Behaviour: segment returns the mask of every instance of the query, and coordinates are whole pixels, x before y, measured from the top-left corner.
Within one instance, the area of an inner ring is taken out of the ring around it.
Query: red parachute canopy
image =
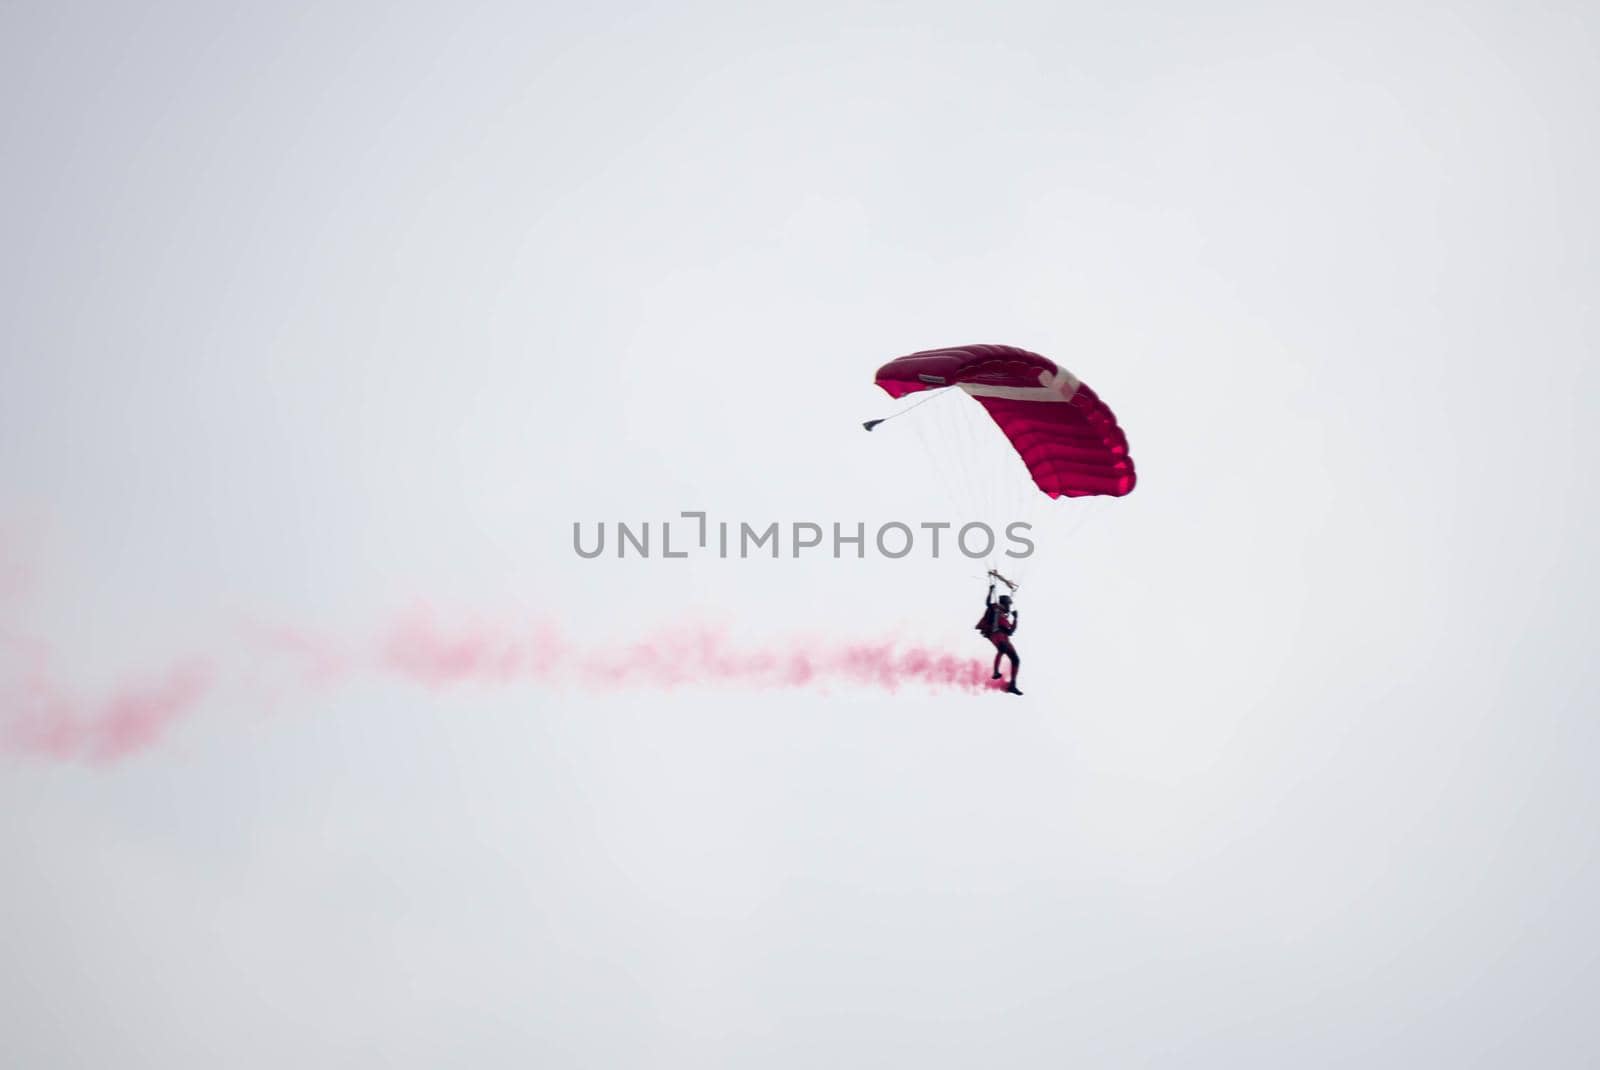
[[[1124,496],[1135,487],[1136,477],[1126,437],[1111,410],[1087,385],[1043,356],[1008,345],[979,344],[918,352],[892,360],[878,369],[874,381],[894,399],[918,392],[956,386],[982,404],[1021,457],[1038,488],[1053,498],[1097,495]]]

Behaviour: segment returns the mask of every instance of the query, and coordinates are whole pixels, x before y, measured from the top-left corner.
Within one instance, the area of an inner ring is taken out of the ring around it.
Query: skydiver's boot
[[[1016,687],[1015,683],[1011,683],[1005,690],[1009,693],[1021,696],[1023,693]]]

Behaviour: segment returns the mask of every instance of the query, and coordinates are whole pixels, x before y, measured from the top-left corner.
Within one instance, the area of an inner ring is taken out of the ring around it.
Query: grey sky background
[[[0,625],[49,645],[53,669],[85,702],[197,652],[224,666],[217,690],[152,748],[108,766],[8,756],[0,768],[0,1061],[14,1066],[1582,1066],[1597,1058],[1594,546],[1597,15],[1586,5],[659,5],[9,5],[0,12],[1,208]],[[419,605],[450,621],[556,621],[594,647],[691,622],[721,623],[755,646],[818,630],[969,650],[982,587],[960,561],[578,561],[572,521],[664,519],[693,508],[727,520],[945,520],[951,510],[909,434],[862,435],[858,421],[889,411],[870,372],[905,351],[979,340],[1028,346],[1075,370],[1115,407],[1132,441],[1141,485],[1078,527],[1068,502],[1046,520],[1022,601],[1025,698],[687,688],[663,694],[477,684],[432,691],[371,673],[287,695],[258,686],[249,623],[277,622],[356,644]]]

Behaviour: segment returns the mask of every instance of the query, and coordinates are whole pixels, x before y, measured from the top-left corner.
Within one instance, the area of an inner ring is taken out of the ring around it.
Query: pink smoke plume
[[[1004,685],[991,679],[989,662],[891,640],[831,642],[807,639],[741,645],[719,629],[691,625],[620,644],[579,644],[546,625],[511,628],[485,625],[442,625],[427,613],[412,613],[381,632],[372,643],[340,645],[302,629],[248,624],[238,632],[250,663],[276,665],[291,691],[325,690],[353,675],[388,676],[436,689],[458,684],[542,686],[572,690],[671,690],[705,685],[759,690],[863,687],[895,692],[903,688],[977,693]],[[229,651],[219,651],[216,659],[188,659],[119,687],[95,701],[73,694],[52,671],[48,648],[37,640],[0,630],[0,651],[8,654],[0,680],[0,731],[12,751],[65,760],[112,761],[153,745],[210,694]],[[267,687],[253,676],[247,691]]]
[[[692,626],[608,648],[588,649],[572,644],[549,627],[537,627],[519,635],[484,627],[442,628],[426,615],[414,615],[389,630],[381,646],[382,663],[389,671],[433,687],[468,681],[502,682],[524,680],[575,687],[669,689],[698,685],[729,685],[756,689],[826,687],[833,685],[869,686],[892,692],[906,686],[979,692],[996,686],[987,662],[893,641],[832,643],[799,639],[768,645],[739,646],[720,629]]]
[[[151,678],[123,685],[97,702],[85,701],[69,692],[56,678],[43,671],[32,671],[11,682],[3,694],[6,704],[5,739],[14,751],[65,760],[113,761],[156,743],[174,722],[192,711],[208,691],[211,674],[203,662],[180,663]]]

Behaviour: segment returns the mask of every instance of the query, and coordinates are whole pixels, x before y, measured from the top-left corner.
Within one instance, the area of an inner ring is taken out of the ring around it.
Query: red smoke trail
[[[466,681],[491,682],[531,681],[577,687],[668,690],[697,685],[729,685],[761,690],[850,685],[875,687],[892,693],[905,686],[977,692],[997,687],[987,662],[893,641],[831,643],[803,639],[762,646],[738,646],[717,628],[689,627],[610,648],[586,649],[570,643],[549,628],[534,628],[523,634],[502,632],[480,626],[444,629],[425,616],[414,616],[393,628],[382,644],[382,664],[393,673],[435,687]]]
[[[5,738],[9,749],[64,760],[112,761],[142,749],[159,739],[173,722],[193,710],[209,689],[211,674],[202,663],[177,664],[153,679],[123,685],[98,703],[87,703],[74,696],[45,671],[32,671],[11,682],[0,696],[5,701]]]
[[[117,688],[97,702],[73,694],[51,670],[50,649],[38,640],[0,630],[0,738],[11,751],[64,760],[112,761],[152,745],[212,692],[222,665],[246,656],[253,670],[270,672],[272,679],[233,679],[230,694],[324,690],[356,675],[389,676],[435,688],[457,684],[530,685],[577,690],[669,690],[705,686],[761,690],[865,687],[891,692],[907,689],[977,693],[1003,685],[990,679],[990,662],[896,641],[840,642],[800,639],[752,645],[734,642],[724,630],[694,625],[619,644],[578,644],[545,624],[511,628],[476,625],[444,626],[422,613],[407,616],[367,645],[338,646],[303,630],[250,624],[239,632],[244,649],[179,663]]]
[[[303,629],[246,620],[241,627],[247,644],[265,654],[289,658],[299,663],[301,682],[313,685],[331,684],[349,674],[355,667],[352,656],[329,641]]]

